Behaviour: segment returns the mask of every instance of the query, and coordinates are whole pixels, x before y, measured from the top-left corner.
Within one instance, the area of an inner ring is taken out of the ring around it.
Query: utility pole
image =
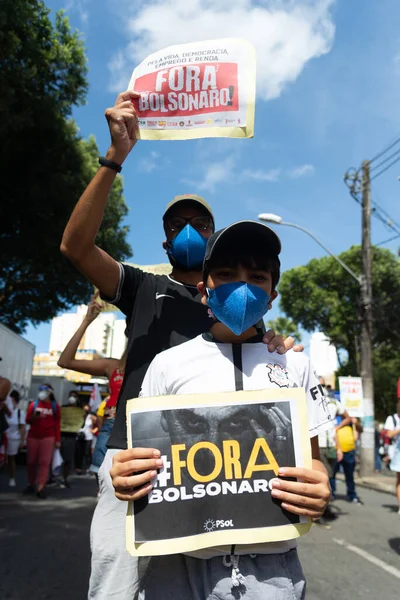
[[[374,434],[374,395],[372,349],[372,331],[373,327],[372,306],[372,280],[371,257],[371,237],[370,233],[371,213],[370,180],[370,162],[367,160],[362,163],[362,269],[361,294],[361,373],[364,401],[364,414],[363,425],[364,429],[361,439],[361,449],[360,464],[361,476],[368,476],[374,472],[374,447],[375,443]]]

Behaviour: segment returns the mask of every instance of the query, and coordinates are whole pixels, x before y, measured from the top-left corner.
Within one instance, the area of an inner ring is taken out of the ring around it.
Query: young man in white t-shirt
[[[279,476],[300,479],[304,482],[274,479],[271,495],[281,501],[282,508],[296,515],[304,515],[316,519],[322,515],[330,498],[329,479],[319,456],[318,433],[331,426],[331,418],[323,391],[307,357],[290,351],[284,355],[266,353],[255,325],[265,314],[277,295],[275,289],[280,273],[279,255],[281,248],[280,240],[270,228],[257,222],[241,221],[212,235],[208,242],[203,270],[203,282],[198,284],[203,303],[208,305],[210,317],[215,321],[209,332],[179,346],[160,353],[152,362],[143,381],[141,395],[150,397],[159,395],[221,392],[272,388],[304,387],[306,391],[310,440],[313,461],[312,469],[285,467],[279,469]],[[295,540],[281,542],[231,547],[208,548],[195,553],[157,557],[151,560],[140,585],[140,600],[169,600],[194,598],[204,600],[232,598],[232,589],[240,573],[241,580],[240,599],[253,600],[289,600],[305,598],[305,581],[297,555]],[[117,498],[124,500],[137,500],[150,492],[158,469],[163,465],[157,448],[136,448],[115,454],[111,474]],[[285,417],[277,406],[268,413],[273,427],[281,430],[277,438],[285,440]],[[218,429],[215,419],[209,418],[210,431]],[[179,423],[167,423],[171,435]],[[247,427],[258,427],[257,421],[248,419]],[[233,412],[228,419],[234,424],[235,416]]]

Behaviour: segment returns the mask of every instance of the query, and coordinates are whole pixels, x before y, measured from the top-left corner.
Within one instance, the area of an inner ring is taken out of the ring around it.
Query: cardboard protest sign
[[[363,394],[362,379],[359,377],[339,377],[339,382],[340,400],[343,405],[351,417],[364,417]]]
[[[61,432],[66,433],[75,433],[82,427],[83,423],[84,413],[81,407],[65,406],[61,408],[61,422],[60,426]]]
[[[135,104],[139,121],[140,138],[146,140],[164,139],[164,140],[212,137],[232,137],[249,138],[254,136],[255,87],[255,49],[245,39],[223,39],[191,43],[168,47],[149,56],[134,70],[128,89],[141,93],[140,98]]]
[[[155,398],[141,398],[129,401],[127,408],[128,440],[129,447],[154,447],[161,451],[164,466],[159,472],[153,490],[149,495],[129,506],[127,522],[127,548],[132,555],[147,556],[188,552],[214,546],[238,544],[252,544],[292,539],[307,532],[310,526],[309,520],[283,510],[278,501],[271,497],[270,481],[277,476],[279,466],[298,466],[311,468],[311,456],[304,390],[297,388],[275,390],[195,395],[162,396]]]

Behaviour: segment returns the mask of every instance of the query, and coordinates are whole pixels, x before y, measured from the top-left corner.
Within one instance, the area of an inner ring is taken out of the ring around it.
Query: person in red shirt
[[[32,494],[36,491],[37,498],[44,499],[47,497],[45,490],[47,480],[54,449],[60,447],[60,408],[55,399],[52,386],[49,384],[44,384],[39,387],[38,399],[30,404],[27,412],[26,421],[30,426],[27,441],[27,460],[28,480],[29,484],[24,493],[27,494]]]

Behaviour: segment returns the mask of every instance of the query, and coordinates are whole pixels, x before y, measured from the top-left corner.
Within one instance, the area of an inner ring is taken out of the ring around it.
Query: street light
[[[371,295],[368,288],[365,272],[361,275],[358,275],[339,258],[330,251],[311,231],[296,224],[283,221],[281,216],[270,213],[263,213],[258,215],[258,219],[265,222],[293,227],[307,234],[313,239],[353,277],[358,283],[360,287],[361,305],[361,373],[363,387],[364,403],[364,432],[361,438],[361,453],[360,468],[362,476],[372,474],[374,467],[374,413],[373,390],[372,342],[372,326]]]
[[[271,213],[263,213],[258,215],[259,219],[266,222],[271,223],[292,227],[304,232],[314,239],[320,246],[342,266],[359,284],[361,287],[362,283],[362,277],[358,275],[339,258],[330,251],[312,232],[305,228],[296,224],[289,222],[283,221],[282,217]]]

